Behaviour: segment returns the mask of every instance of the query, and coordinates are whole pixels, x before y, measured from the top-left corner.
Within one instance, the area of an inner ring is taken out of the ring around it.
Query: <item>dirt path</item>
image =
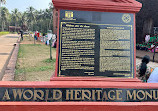
[[[0,80],[1,80],[4,74],[4,72],[6,68],[11,54],[14,47],[14,44],[17,42],[19,35],[15,34],[10,34],[6,35],[0,36]]]

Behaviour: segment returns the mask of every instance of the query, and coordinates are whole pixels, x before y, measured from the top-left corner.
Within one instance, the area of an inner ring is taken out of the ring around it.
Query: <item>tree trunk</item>
[[[49,23],[47,23],[47,32],[49,30],[48,27]]]
[[[143,31],[143,34],[142,41],[145,41],[145,35],[150,34],[152,34],[153,28],[153,19],[151,18],[147,19],[144,21]]]
[[[2,31],[4,31],[4,21],[2,21]]]
[[[15,21],[15,28],[14,32],[16,32],[16,27],[17,25]]]
[[[41,33],[43,31],[42,28],[42,21],[41,24]]]
[[[4,31],[5,25],[5,21],[2,21],[2,31]]]
[[[33,22],[31,22],[32,30],[33,32]]]
[[[10,26],[10,21],[8,24],[8,27]],[[9,33],[10,31],[9,27],[8,29]]]
[[[6,22],[4,22],[4,30],[6,26]]]
[[[51,18],[49,22],[49,28],[51,31],[51,25],[53,16],[51,16]]]

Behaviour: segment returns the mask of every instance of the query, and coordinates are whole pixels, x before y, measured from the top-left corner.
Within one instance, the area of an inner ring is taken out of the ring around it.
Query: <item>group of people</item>
[[[43,35],[40,35],[42,34],[37,31],[34,32],[34,40],[38,40],[42,42],[45,42],[46,45],[50,45],[50,41],[52,45],[52,47],[56,48],[56,41],[57,43],[56,35],[51,33],[53,32],[50,30],[48,30],[47,34],[43,33]],[[21,40],[23,40],[23,36],[24,34],[23,30],[19,30],[21,31],[19,32],[21,37]],[[29,34],[30,34],[30,33],[29,32]]]
[[[154,69],[155,70],[151,72],[151,71],[150,67],[147,67],[148,62],[149,64],[150,58],[150,57],[146,55],[146,56],[143,57],[142,62],[137,68],[137,76],[142,82],[153,83],[158,83],[158,67]]]
[[[141,50],[148,51],[149,47],[150,49],[149,45],[145,45],[145,43],[141,44],[136,44],[136,48],[137,50]]]
[[[46,45],[48,45],[52,44],[52,47],[56,48],[56,35],[51,33],[53,32],[50,30],[49,29],[46,35],[44,32],[42,36],[38,31],[35,31],[34,36],[35,41],[36,40],[40,40],[41,42],[45,42]]]
[[[152,38],[148,33],[145,37],[145,43],[143,40],[141,44],[136,43],[138,44],[136,44],[136,49],[139,50],[143,50],[151,52],[155,52],[153,51],[158,52],[158,45],[157,47],[158,41],[158,36],[156,33]]]

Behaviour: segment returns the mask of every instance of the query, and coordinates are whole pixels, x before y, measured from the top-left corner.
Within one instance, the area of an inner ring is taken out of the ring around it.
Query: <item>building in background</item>
[[[19,32],[21,29],[21,27],[9,26],[9,32]]]
[[[142,3],[142,8],[136,15],[136,42],[139,43],[143,43],[141,42],[145,41],[145,36],[149,34],[151,35],[149,36],[152,36],[158,32],[158,28],[157,30],[158,24],[158,0],[135,0],[137,1],[141,3]]]

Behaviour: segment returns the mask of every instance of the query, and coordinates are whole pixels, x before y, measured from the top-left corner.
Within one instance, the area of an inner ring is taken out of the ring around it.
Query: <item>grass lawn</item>
[[[9,32],[0,32],[0,36],[4,35],[9,34]]]
[[[52,52],[53,60],[51,60],[49,59],[50,55],[50,50],[49,46],[47,46],[43,44],[39,43],[34,44],[30,44],[34,42],[32,41],[31,40],[29,45],[28,41],[29,42],[24,36],[24,40],[20,45],[18,56],[18,60],[16,66],[15,82],[16,81],[49,81],[51,76],[55,69],[56,53],[56,49],[54,48],[52,48]],[[25,44],[26,43],[28,44]]]

